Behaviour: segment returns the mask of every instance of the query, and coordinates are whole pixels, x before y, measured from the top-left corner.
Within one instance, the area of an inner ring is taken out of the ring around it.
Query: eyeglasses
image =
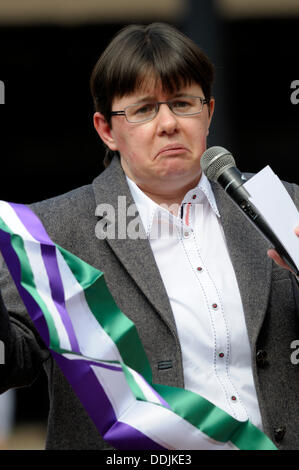
[[[189,116],[196,115],[202,112],[204,104],[208,104],[210,100],[195,96],[186,95],[167,101],[142,103],[129,105],[124,108],[124,110],[111,112],[111,116],[124,115],[129,123],[137,123],[149,121],[155,118],[159,110],[161,104],[167,104],[170,110],[177,116]]]

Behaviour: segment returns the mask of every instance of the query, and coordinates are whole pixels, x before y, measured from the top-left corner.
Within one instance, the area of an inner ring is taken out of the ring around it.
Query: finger
[[[299,238],[299,227],[298,225],[295,229],[295,233]]]
[[[276,250],[271,249],[267,251],[268,256],[272,259],[273,259],[276,264],[283,268],[287,269],[292,272],[288,265],[286,263],[280,256],[277,252]]]

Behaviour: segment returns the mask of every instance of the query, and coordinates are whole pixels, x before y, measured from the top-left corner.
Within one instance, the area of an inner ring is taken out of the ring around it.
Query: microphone
[[[220,184],[224,190],[250,221],[269,242],[278,253],[282,257],[286,263],[295,273],[298,277],[299,272],[296,266],[286,250],[261,214],[250,200],[250,195],[243,185],[247,180],[244,174],[239,171],[236,167],[235,161],[231,153],[223,147],[215,146],[206,150],[201,157],[201,166],[202,170],[209,179]]]

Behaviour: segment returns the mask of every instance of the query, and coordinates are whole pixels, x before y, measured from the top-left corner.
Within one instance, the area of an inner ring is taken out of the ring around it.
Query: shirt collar
[[[127,182],[141,218],[142,222],[148,236],[150,232],[155,213],[159,210],[163,212],[165,211],[169,214],[167,210],[159,205],[150,198],[137,186],[135,182],[126,175]],[[211,208],[218,217],[220,217],[215,198],[210,182],[204,173],[203,173],[196,187],[188,191],[185,195],[182,204],[195,203],[200,203],[206,198]]]

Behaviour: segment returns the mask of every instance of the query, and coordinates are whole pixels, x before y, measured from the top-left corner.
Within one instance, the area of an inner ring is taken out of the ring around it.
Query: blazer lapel
[[[272,262],[267,255],[267,251],[270,247],[269,243],[245,216],[237,206],[217,183],[211,182],[219,212],[221,216],[221,220],[227,244],[239,287],[244,310],[249,337],[252,345],[255,345],[266,312],[271,280],[271,272]]]
[[[108,221],[114,225],[115,231],[115,237],[105,239],[112,249],[129,274],[172,331],[176,334],[175,322],[167,294],[165,289],[140,217],[136,208],[118,157],[115,156],[108,168],[93,181],[93,188],[97,206],[106,204],[114,209],[115,220]],[[134,232],[134,226],[141,235],[134,239],[134,238],[127,236],[127,232],[131,229],[130,233]]]

